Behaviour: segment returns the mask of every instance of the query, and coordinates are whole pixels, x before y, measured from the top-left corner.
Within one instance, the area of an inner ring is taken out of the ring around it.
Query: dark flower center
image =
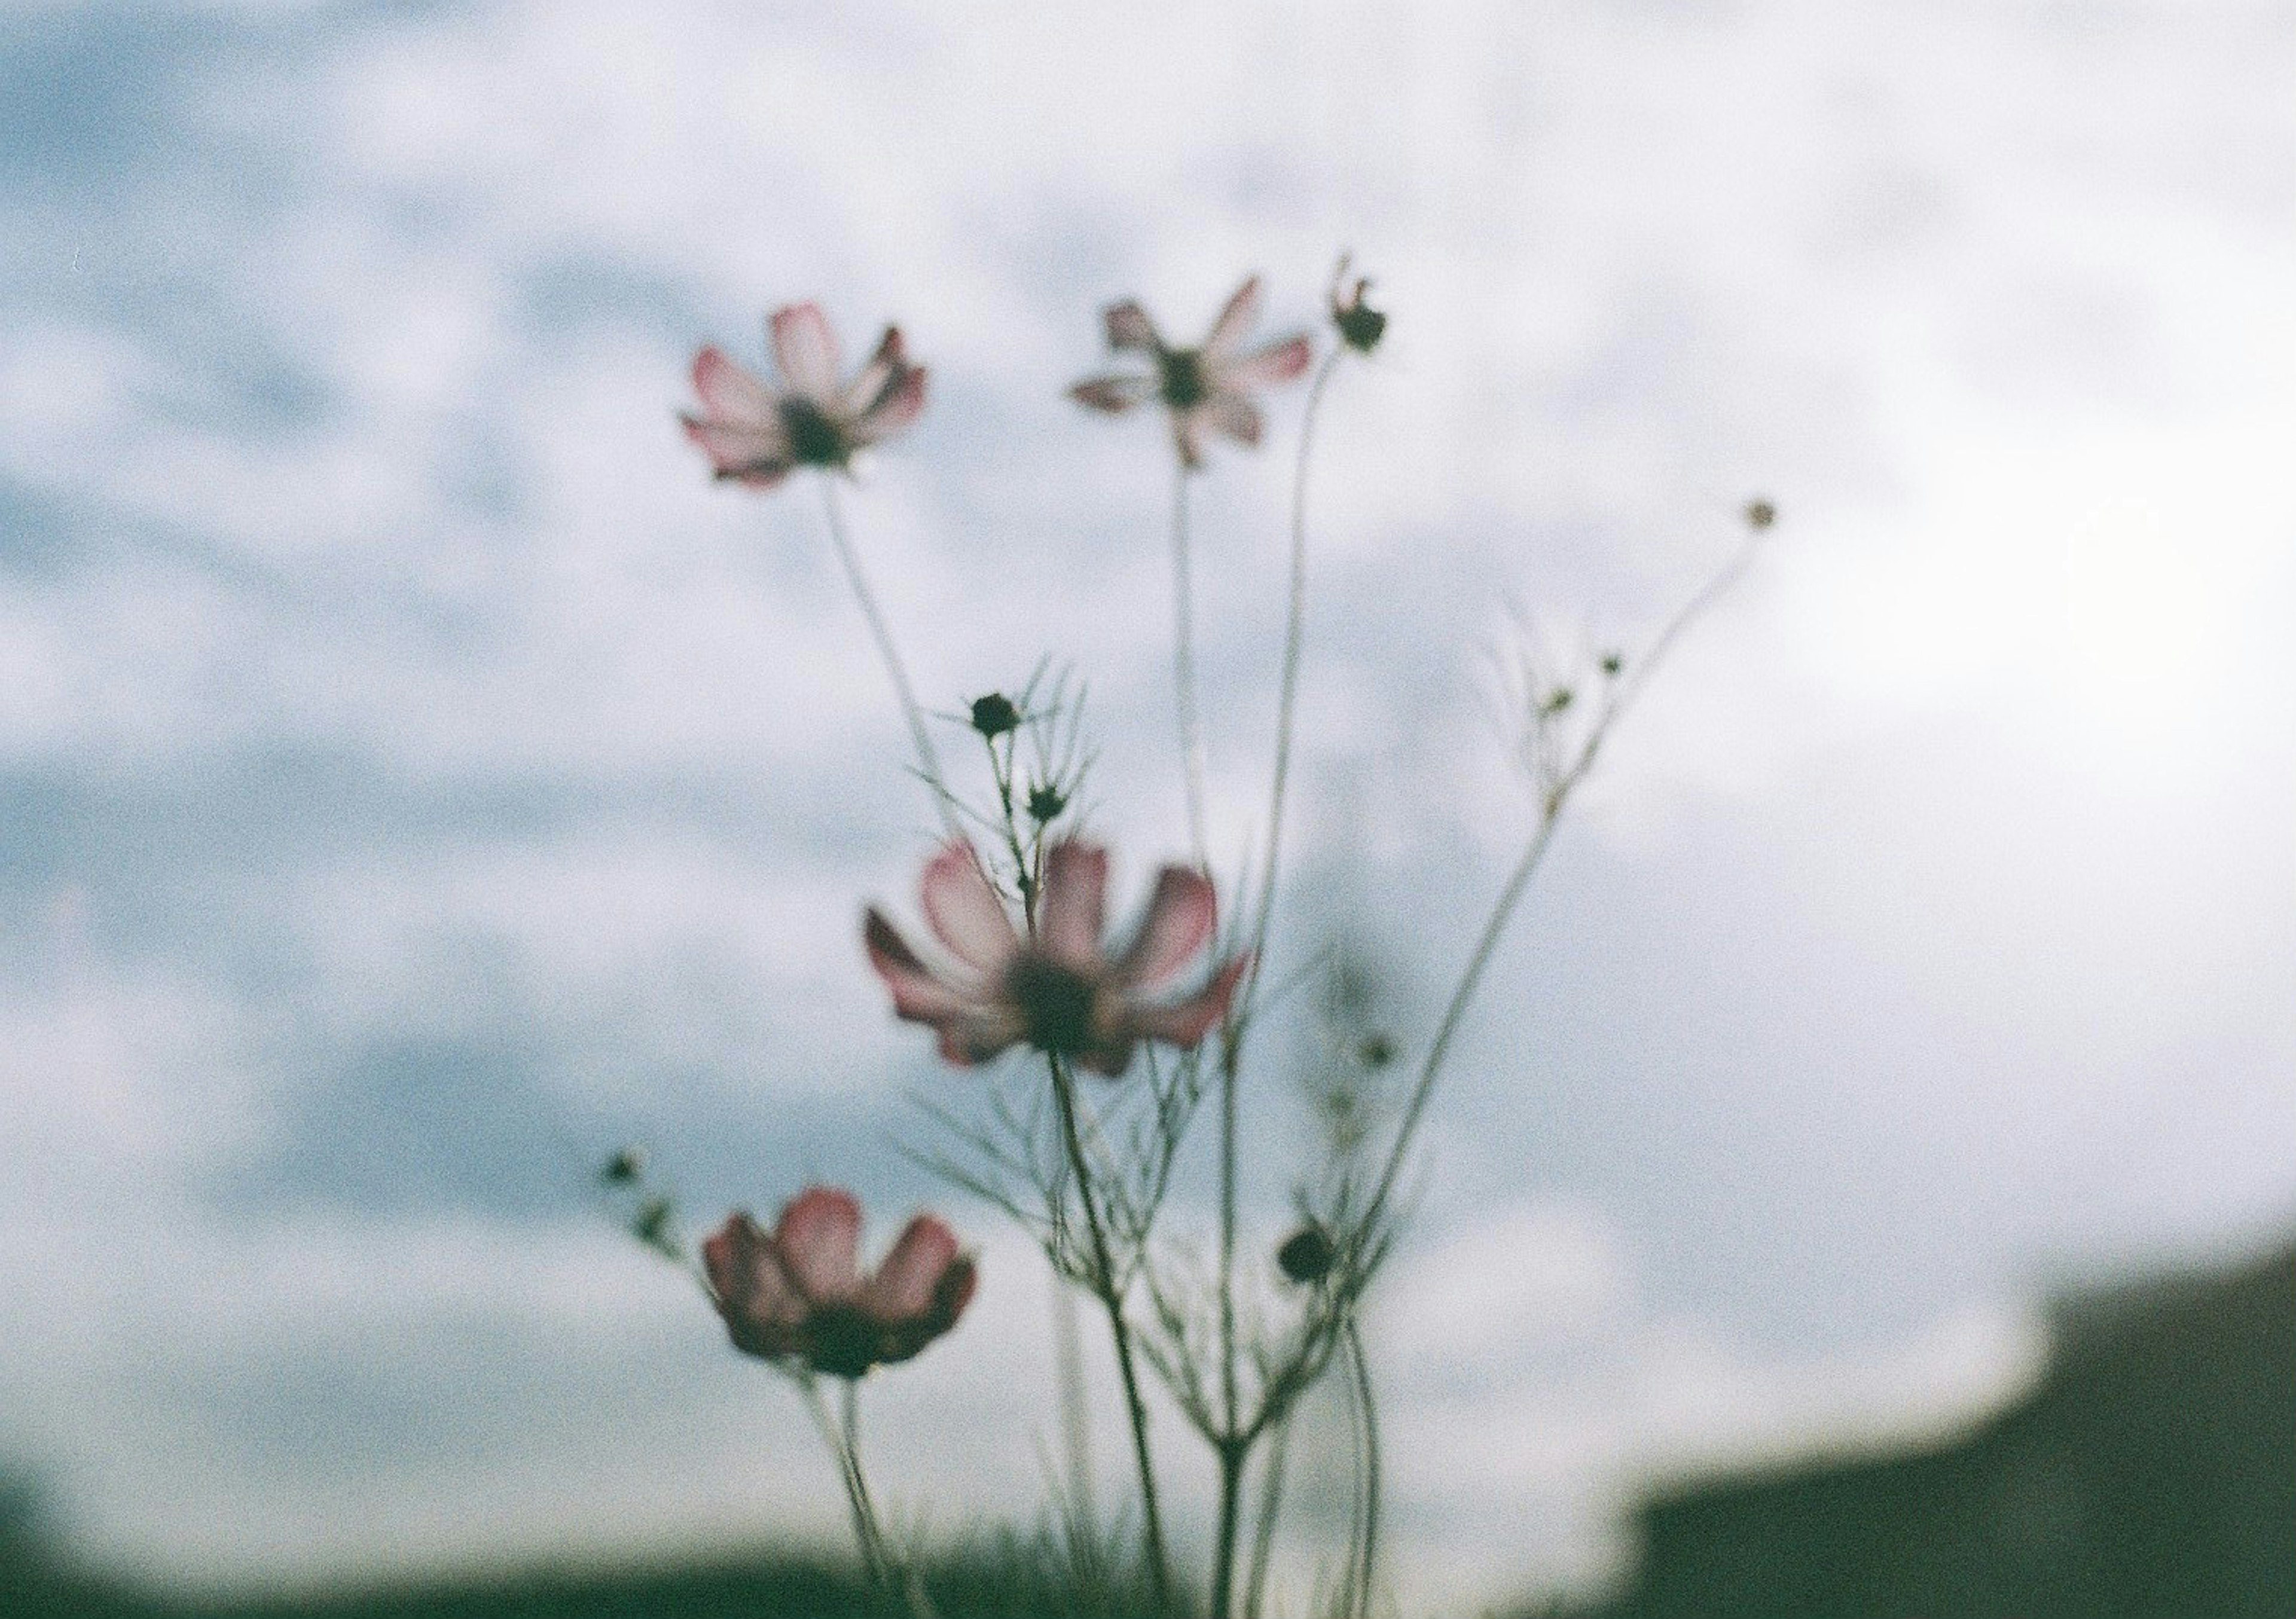
[[[816,1307],[807,1324],[806,1360],[815,1370],[848,1379],[857,1378],[880,1359],[884,1332],[880,1324],[850,1305],[836,1304]]]
[[[1164,403],[1175,411],[1186,411],[1202,403],[1209,394],[1199,351],[1165,349],[1158,355],[1160,396]]]
[[[1098,992],[1094,981],[1070,969],[1033,953],[1022,955],[1011,968],[1006,987],[1011,999],[1021,1010],[1030,1043],[1046,1051],[1071,1056],[1089,1051],[1095,1044],[1094,1015]]]
[[[800,464],[839,468],[845,464],[849,452],[844,431],[839,424],[812,401],[799,396],[787,396],[780,402],[780,410],[793,460]]]

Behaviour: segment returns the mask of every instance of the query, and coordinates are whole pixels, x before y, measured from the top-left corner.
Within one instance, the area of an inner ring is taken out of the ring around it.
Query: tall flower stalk
[[[1106,415],[1160,405],[1171,449],[1172,680],[1189,858],[1157,871],[1137,925],[1113,944],[1105,928],[1109,853],[1078,830],[1078,793],[1093,756],[1079,740],[1082,692],[1042,666],[1013,697],[995,691],[937,717],[922,706],[849,529],[837,484],[860,454],[906,428],[923,406],[925,378],[892,326],[849,379],[825,318],[809,303],[777,310],[767,325],[780,381],[772,384],[706,348],[693,366],[701,408],[684,423],[719,479],[766,491],[801,469],[818,474],[828,537],[893,691],[945,835],[921,872],[922,948],[878,907],[865,910],[861,942],[898,1018],[927,1029],[942,1060],[973,1074],[977,1088],[919,1099],[946,1144],[913,1156],[1013,1218],[1037,1240],[1059,1282],[1093,1300],[1109,1335],[1137,1481],[1140,1574],[1160,1614],[1196,1613],[1179,1585],[1144,1375],[1154,1374],[1211,1459],[1218,1483],[1202,1609],[1213,1619],[1263,1611],[1296,1421],[1307,1395],[1335,1376],[1349,1412],[1354,1470],[1348,1546],[1333,1591],[1340,1619],[1369,1619],[1381,1582],[1382,1442],[1362,1306],[1398,1241],[1398,1190],[1465,1018],[1570,805],[1620,723],[1685,632],[1737,577],[1775,515],[1764,502],[1747,508],[1748,544],[1664,626],[1638,658],[1605,655],[1597,675],[1525,680],[1523,753],[1538,793],[1530,828],[1476,934],[1408,1083],[1383,1076],[1398,1051],[1384,1032],[1350,1027],[1342,1046],[1349,1078],[1327,1094],[1324,1162],[1294,1185],[1295,1225],[1259,1263],[1247,1254],[1242,1106],[1248,1041],[1284,986],[1260,979],[1275,929],[1307,649],[1310,477],[1322,404],[1345,356],[1374,353],[1388,324],[1343,258],[1328,290],[1326,353],[1299,334],[1250,346],[1264,297],[1256,275],[1236,288],[1198,346],[1170,344],[1137,301],[1110,304],[1101,316],[1109,348],[1133,366],[1076,383],[1070,397]],[[888,1539],[862,1468],[857,1385],[876,1368],[905,1361],[954,1326],[973,1291],[972,1263],[933,1216],[914,1219],[873,1272],[857,1266],[858,1206],[849,1194],[816,1187],[789,1202],[771,1232],[737,1213],[685,1259],[662,1198],[642,1206],[637,1234],[697,1271],[735,1346],[791,1376],[836,1461],[865,1573],[919,1615],[930,1609],[908,1562]],[[1259,393],[1309,373],[1292,472],[1283,625],[1262,854],[1223,935],[1214,883],[1189,498],[1215,438],[1256,447],[1266,433]],[[1207,1279],[1157,1229],[1200,1104],[1217,1091],[1213,1254]],[[1062,1349],[1071,1547],[1096,1547],[1078,1389],[1066,1337]],[[967,800],[946,773],[930,724],[936,717],[972,730],[986,749],[988,794]],[[842,1380],[834,1410],[823,1380]]]

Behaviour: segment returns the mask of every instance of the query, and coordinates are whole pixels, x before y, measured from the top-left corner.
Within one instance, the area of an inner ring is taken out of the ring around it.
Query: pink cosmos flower
[[[1152,1000],[1212,938],[1218,920],[1213,885],[1200,872],[1168,864],[1160,871],[1144,919],[1132,942],[1111,957],[1102,944],[1108,856],[1103,848],[1069,839],[1047,851],[1036,937],[1024,938],[966,842],[946,845],[925,868],[921,883],[922,908],[932,933],[954,961],[945,968],[928,967],[875,907],[866,912],[865,938],[871,961],[891,992],[897,1016],[936,1029],[941,1056],[953,1064],[970,1067],[1022,1042],[1108,1076],[1122,1074],[1141,1039],[1193,1048],[1223,1018],[1249,959],[1241,955],[1220,965],[1201,989],[1175,1000]]]
[[[856,1198],[842,1190],[815,1186],[786,1203],[772,1234],[763,1231],[746,1212],[736,1212],[701,1245],[705,1271],[734,1345],[744,1353],[773,1360],[800,1360],[815,1370],[856,1379],[874,1365],[905,1361],[955,1326],[976,1288],[977,1269],[947,1226],[931,1214],[914,1217],[874,1273],[864,1278],[857,1264],[862,1214]]]
[[[1247,352],[1240,352],[1260,312],[1261,282],[1253,275],[1232,296],[1199,348],[1177,348],[1165,343],[1146,312],[1133,299],[1110,306],[1103,314],[1111,350],[1144,354],[1155,366],[1151,372],[1113,374],[1088,379],[1071,387],[1069,397],[1093,409],[1120,414],[1152,399],[1160,399],[1169,413],[1176,446],[1184,467],[1193,470],[1202,465],[1202,436],[1216,431],[1248,446],[1259,444],[1265,422],[1250,394],[1300,376],[1311,361],[1312,348],[1304,335],[1283,339]]]
[[[709,457],[717,477],[761,489],[774,488],[797,466],[845,469],[854,453],[887,438],[910,424],[923,409],[926,372],[908,361],[898,328],[888,325],[875,352],[849,382],[840,382],[841,361],[835,334],[818,305],[809,302],[778,309],[769,319],[770,343],[784,386],[776,389],[710,345],[701,348],[693,365],[693,381],[704,408],[702,414],[681,414],[688,437]]]

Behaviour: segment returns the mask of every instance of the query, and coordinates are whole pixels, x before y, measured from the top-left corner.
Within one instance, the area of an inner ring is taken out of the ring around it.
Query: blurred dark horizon
[[[1652,1489],[1634,1513],[1641,1552],[1623,1590],[1590,1607],[1545,1601],[1521,1612],[1584,1619],[2283,1619],[2296,1607],[2296,1230],[2259,1252],[2073,1289],[2055,1300],[2047,1370],[2028,1394],[1949,1442],[1838,1460],[1818,1456]],[[854,1571],[816,1553],[731,1544],[683,1558],[607,1564],[556,1562],[280,1590],[187,1593],[75,1564],[48,1533],[31,1480],[0,1476],[0,1617],[17,1619],[628,1619],[639,1615],[864,1616],[878,1611]],[[936,1604],[945,1615],[1111,1613],[1064,1592],[1041,1557],[985,1543],[942,1549],[929,1564]]]

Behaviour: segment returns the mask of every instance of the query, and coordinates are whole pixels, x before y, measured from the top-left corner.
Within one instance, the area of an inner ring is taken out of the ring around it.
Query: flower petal
[[[972,1067],[996,1056],[1019,1040],[1026,1029],[1020,1017],[999,1009],[984,1007],[939,1024],[938,1051],[943,1059],[956,1067]]]
[[[791,469],[786,441],[777,424],[769,429],[729,424],[687,416],[681,419],[685,436],[709,456],[717,477],[768,489],[782,482]]]
[[[778,425],[777,398],[761,380],[713,346],[705,346],[696,354],[692,371],[693,387],[713,420],[729,425]]]
[[[1212,883],[1201,871],[1168,864],[1161,870],[1138,934],[1114,969],[1113,981],[1126,990],[1152,990],[1169,980],[1211,938],[1217,925],[1217,899]]]
[[[1208,428],[1248,446],[1257,446],[1264,429],[1264,417],[1259,408],[1241,394],[1223,392],[1214,396],[1199,407],[1201,419]]]
[[[1044,895],[1037,922],[1044,952],[1063,963],[1086,974],[1095,973],[1104,960],[1101,940],[1103,930],[1108,858],[1105,849],[1074,840],[1064,840],[1050,849],[1046,861]]]
[[[1077,403],[1107,413],[1121,414],[1154,397],[1158,387],[1154,379],[1144,375],[1115,374],[1093,378],[1078,382],[1068,390],[1069,397]]]
[[[1225,306],[1202,345],[1201,353],[1208,366],[1218,366],[1239,348],[1259,319],[1262,300],[1262,283],[1257,274],[1248,277]]]
[[[783,1207],[773,1242],[791,1278],[806,1299],[816,1305],[850,1301],[861,1288],[857,1259],[862,1210],[852,1194],[839,1189],[816,1187],[807,1190]]]
[[[1164,347],[1152,319],[1136,300],[1127,299],[1107,307],[1103,313],[1108,346],[1114,351],[1133,351],[1153,354]]]
[[[935,1216],[922,1214],[912,1219],[874,1275],[864,1286],[855,1302],[861,1310],[882,1321],[895,1322],[923,1313],[930,1309],[943,1276],[958,1254],[959,1241],[948,1227]]]
[[[883,1330],[877,1358],[883,1363],[906,1361],[956,1324],[974,1293],[979,1277],[976,1263],[969,1256],[958,1255],[942,1274],[930,1304],[924,1312]]]
[[[1168,1005],[1134,1007],[1128,1020],[1131,1031],[1142,1038],[1161,1042],[1185,1049],[1197,1045],[1225,1017],[1237,985],[1249,964],[1249,956],[1240,956],[1226,963],[1197,994]]]
[[[921,903],[934,934],[953,954],[980,973],[992,978],[1002,973],[1022,945],[1003,901],[984,874],[973,848],[961,840],[951,840],[926,866],[921,882]]]
[[[791,388],[821,405],[832,405],[837,397],[840,356],[834,333],[820,307],[810,301],[777,310],[770,318],[771,344],[783,378]]]
[[[887,326],[874,352],[843,390],[839,404],[839,414],[850,419],[865,415],[880,403],[898,378],[910,367],[901,333],[897,326]]]
[[[922,367],[908,366],[894,378],[874,405],[849,424],[849,436],[857,446],[874,445],[908,427],[921,413],[925,404],[927,372]]]
[[[865,944],[872,965],[892,994],[897,1016],[905,1020],[940,1026],[977,1008],[978,997],[944,981],[930,969],[882,913],[872,906],[865,914]]]
[[[1223,367],[1218,374],[1222,388],[1247,391],[1257,390],[1296,379],[1306,371],[1313,359],[1313,346],[1306,336],[1295,336],[1267,345]]]
[[[1205,425],[1200,406],[1189,410],[1171,412],[1171,427],[1176,452],[1183,467],[1190,470],[1199,470],[1203,464],[1201,439]]]
[[[735,1346],[746,1353],[769,1357],[788,1354],[798,1349],[800,1331],[811,1309],[788,1279],[773,1242],[744,1211],[736,1213],[701,1244],[704,1268]]]

